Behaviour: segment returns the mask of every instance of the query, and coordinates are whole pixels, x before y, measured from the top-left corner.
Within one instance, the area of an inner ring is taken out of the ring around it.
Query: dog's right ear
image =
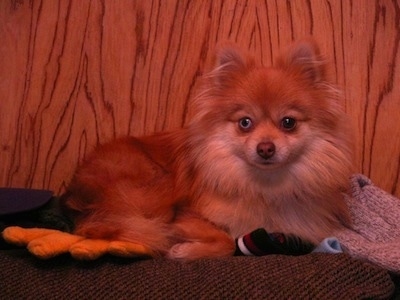
[[[245,73],[249,70],[254,66],[254,62],[252,58],[247,57],[239,48],[232,45],[222,47],[217,51],[216,58],[216,65],[214,69],[211,74],[217,84],[224,85],[230,82],[238,75]]]
[[[326,62],[320,53],[319,47],[313,39],[308,38],[299,41],[291,46],[286,53],[279,58],[277,62],[277,65],[282,68],[292,70],[296,70],[300,74],[306,79],[312,82],[317,82],[325,80],[326,70]]]

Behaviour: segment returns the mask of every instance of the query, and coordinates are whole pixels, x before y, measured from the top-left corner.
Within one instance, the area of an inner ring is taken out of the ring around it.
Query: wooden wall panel
[[[322,51],[332,63],[332,75],[343,92],[345,100],[344,106],[350,117],[355,133],[355,162],[356,170],[370,176],[376,184],[400,197],[400,53],[400,6],[397,0],[355,0],[351,1],[321,0],[191,0],[108,1],[94,0],[5,0],[0,3],[0,186],[12,186],[46,188],[61,192],[79,161],[97,144],[118,136],[128,134],[137,135],[184,126],[190,115],[190,98],[194,95],[199,76],[211,67],[215,47],[222,42],[232,41],[253,53],[258,63],[271,64],[280,51],[294,40],[311,35],[319,42]]]

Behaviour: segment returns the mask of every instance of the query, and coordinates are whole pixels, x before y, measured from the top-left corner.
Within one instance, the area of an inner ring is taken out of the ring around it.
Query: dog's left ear
[[[317,82],[321,81],[325,79],[326,72],[325,67],[326,64],[320,53],[319,49],[316,43],[312,40],[304,40],[296,43],[287,51],[287,53],[280,57],[277,62],[277,66],[281,68],[286,69],[300,73],[304,78],[313,82]]]
[[[230,83],[235,82],[236,77],[242,76],[244,74],[254,67],[254,62],[253,58],[244,53],[242,50],[235,45],[231,44],[225,44],[220,47],[216,53],[215,62],[215,66],[214,70],[210,74],[214,80],[214,84],[221,87],[225,87],[230,85]]]

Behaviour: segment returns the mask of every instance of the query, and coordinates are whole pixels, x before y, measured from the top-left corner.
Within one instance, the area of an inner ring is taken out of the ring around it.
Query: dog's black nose
[[[270,158],[274,155],[275,151],[275,145],[271,142],[262,142],[257,145],[257,152],[259,156],[265,159],[269,159]]]

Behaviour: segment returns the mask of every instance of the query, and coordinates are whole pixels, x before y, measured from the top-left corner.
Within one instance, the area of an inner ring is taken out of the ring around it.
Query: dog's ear
[[[216,64],[216,68],[221,70],[228,71],[240,71],[247,68],[248,64],[247,60],[245,59],[244,55],[240,49],[232,45],[218,49],[217,53]]]
[[[288,49],[288,51],[278,59],[277,66],[281,68],[286,69],[300,73],[304,78],[313,82],[317,82],[325,80],[326,70],[326,63],[322,56],[321,57],[320,51],[316,43],[310,39],[306,39],[298,42]]]
[[[235,45],[229,44],[221,47],[217,50],[215,62],[215,67],[211,74],[214,79],[214,82],[218,84],[223,85],[227,84],[233,80],[239,75],[242,75],[250,70],[254,65],[254,59],[246,55]]]

